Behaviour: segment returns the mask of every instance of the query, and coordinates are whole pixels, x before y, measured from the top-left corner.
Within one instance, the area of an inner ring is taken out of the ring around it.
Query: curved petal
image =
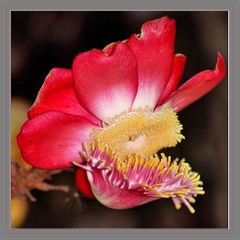
[[[75,180],[76,186],[81,193],[85,196],[89,198],[95,198],[95,197],[92,192],[90,184],[87,178],[86,170],[79,168],[78,167],[76,171]]]
[[[86,158],[85,165],[79,166],[87,170],[87,177],[91,186],[92,192],[98,201],[108,207],[116,209],[125,209],[134,207],[155,200],[162,198],[170,198],[170,196],[179,210],[183,202],[193,214],[194,210],[190,203],[195,201],[194,196],[205,194],[202,185],[203,184],[198,173],[191,171],[191,166],[182,159],[179,164],[176,159],[172,162],[170,155],[168,158],[165,154],[161,154],[161,159],[157,155],[146,158],[139,155],[133,155],[120,160],[116,154],[112,154],[112,150],[106,146],[104,148],[93,144],[90,146],[84,145],[83,154]]]
[[[199,73],[194,76],[181,86],[166,99],[164,103],[170,104],[173,109],[177,112],[181,111],[183,109],[201,97],[207,93],[211,90],[222,81],[224,77],[226,72],[226,68],[223,57],[220,53],[218,53],[217,60],[217,62],[214,70],[206,70]]]
[[[174,50],[175,28],[175,21],[166,17],[145,23],[142,27],[141,34],[139,38],[135,35],[131,36],[127,43],[136,56],[138,65],[138,76],[139,86],[136,98],[133,105],[134,108],[149,107],[154,108],[159,98],[163,92],[167,83],[171,76],[173,64]]]
[[[112,49],[112,51],[103,51],[95,49],[77,56],[74,61],[73,66],[73,78],[77,96],[82,105],[90,112],[101,120],[106,120],[120,113],[128,110],[131,106],[136,94],[137,88],[137,63],[134,55],[126,44],[122,43],[116,43]]]
[[[160,106],[163,101],[174,91],[175,91],[182,77],[184,71],[185,65],[187,59],[185,55],[181,54],[177,54],[174,56],[174,60],[173,71],[170,80],[169,80],[163,93],[160,97],[157,103],[157,106]]]
[[[31,118],[40,114],[44,112],[51,111],[58,111],[75,115],[83,116],[87,118],[98,125],[100,121],[93,116],[82,107],[78,101],[74,91],[72,77],[72,71],[67,69],[59,68],[55,68],[50,71],[45,80],[32,107],[30,109],[28,113],[28,117]]]
[[[87,172],[87,176],[89,180],[93,193],[96,199],[101,203],[107,207],[115,209],[126,209],[138,206],[157,199],[158,198],[147,197],[149,196],[144,195],[142,190],[136,189],[127,189],[127,187],[124,187],[120,188],[120,187],[113,184],[105,179],[101,172],[94,169],[93,168],[93,172]],[[121,183],[125,181],[122,178],[124,177],[120,176],[118,177],[121,178]],[[116,176],[116,183],[118,179]]]
[[[17,138],[18,144],[22,153],[24,160],[33,166],[44,169],[54,169],[71,167],[73,161],[82,162],[79,153],[82,149],[82,143],[86,141],[92,128],[95,127],[89,120],[83,117],[71,115],[64,113],[51,111],[41,114],[27,121],[23,126]]]

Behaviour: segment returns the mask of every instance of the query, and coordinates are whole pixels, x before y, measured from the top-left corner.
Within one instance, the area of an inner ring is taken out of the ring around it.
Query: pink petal
[[[77,96],[82,105],[90,112],[101,120],[105,120],[129,109],[131,106],[136,94],[137,88],[137,65],[135,57],[127,45],[123,43],[117,43],[110,49],[113,51],[103,51],[95,49],[77,56],[74,61],[73,66],[73,78]]]
[[[92,128],[95,127],[89,120],[83,117],[71,115],[64,113],[51,111],[41,114],[27,121],[23,126],[17,138],[18,144],[22,153],[24,160],[35,167],[46,169],[54,169],[71,167],[73,161],[80,162],[81,160],[79,153],[82,149],[82,143],[86,141]]]
[[[166,99],[164,103],[168,103],[172,106],[174,110],[178,112],[180,111],[201,97],[207,93],[211,90],[222,81],[224,77],[226,72],[226,68],[223,57],[220,53],[218,53],[216,66],[214,70],[206,70],[199,73],[194,76],[169,96],[167,100]]]
[[[170,80],[169,80],[163,93],[160,97],[157,103],[157,106],[160,106],[163,101],[174,91],[175,91],[182,77],[184,71],[185,65],[187,59],[185,55],[181,54],[177,54],[174,56],[174,60],[173,71]]]
[[[127,42],[130,47],[136,56],[138,65],[138,74],[139,86],[136,98],[133,105],[134,108],[145,107],[150,107],[154,108],[159,98],[163,92],[167,83],[171,76],[173,64],[174,50],[175,26],[175,21],[166,17],[148,22],[143,25],[140,37],[133,35],[131,37]]]
[[[182,202],[189,208],[190,212],[194,213],[194,210],[189,202],[193,202],[195,197],[199,194],[204,194],[204,189],[200,186],[203,184],[198,173],[191,171],[191,166],[182,159],[178,165],[177,160],[171,161],[171,157],[167,157],[162,152],[161,159],[156,155],[146,158],[133,154],[121,160],[117,154],[112,151],[113,150],[106,145],[93,144],[84,144],[82,156],[84,156],[84,164],[78,164],[82,169],[87,171],[87,175],[88,181],[85,180],[85,174],[83,178],[83,187],[85,182],[90,183],[91,191],[98,201],[108,207],[116,209],[123,209],[130,208],[155,200],[162,198],[172,198],[177,208],[181,207]],[[81,181],[81,175],[79,179]]]
[[[87,172],[87,176],[91,186],[93,193],[98,201],[104,205],[110,208],[117,209],[126,209],[135,207],[151,201],[156,200],[156,197],[151,197],[144,195],[142,191],[138,191],[134,189],[129,190],[125,188],[121,188],[111,183],[106,181],[100,171],[93,169],[93,172]],[[119,178],[119,176],[115,178]]]
[[[98,125],[99,121],[82,107],[78,101],[74,92],[72,77],[72,73],[71,70],[59,68],[53,68],[47,76],[43,84],[33,105],[30,109],[28,113],[28,117],[31,118],[44,112],[51,111],[58,111],[75,115],[83,116],[87,118]]]

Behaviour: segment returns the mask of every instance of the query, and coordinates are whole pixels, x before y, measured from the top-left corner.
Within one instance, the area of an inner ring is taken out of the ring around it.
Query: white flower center
[[[146,143],[147,139],[147,136],[145,135],[142,135],[138,136],[135,140],[131,141],[131,140],[125,143],[123,146],[126,150],[134,152],[138,151],[138,152],[143,148]]]

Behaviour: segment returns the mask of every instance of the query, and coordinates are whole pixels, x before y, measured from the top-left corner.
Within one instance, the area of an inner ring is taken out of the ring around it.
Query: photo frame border
[[[240,123],[239,110],[237,107],[240,102],[239,96],[240,84],[240,70],[239,66],[240,60],[240,49],[239,45],[240,41],[239,31],[237,29],[240,18],[239,9],[240,5],[237,0],[203,0],[196,2],[192,0],[164,0],[158,1],[150,0],[146,1],[142,0],[123,0],[119,1],[107,0],[91,0],[83,1],[71,0],[65,1],[43,0],[39,1],[31,0],[1,0],[0,7],[0,52],[2,57],[0,67],[1,78],[0,97],[1,129],[0,127],[1,139],[1,172],[0,176],[1,180],[0,189],[1,194],[0,209],[1,214],[0,225],[0,239],[5,240],[51,239],[55,240],[68,239],[139,239],[176,239],[181,240],[194,239],[199,240],[204,238],[209,239],[238,239],[240,226],[240,209],[237,204],[240,200],[238,183],[240,183],[240,174],[238,174],[238,168],[240,171],[240,159],[236,158],[240,155],[239,140],[240,132],[237,123]],[[62,229],[58,228],[54,229],[10,229],[10,191],[11,187],[10,174],[10,164],[11,140],[10,136],[11,122],[11,37],[11,21],[10,16],[11,11],[54,11],[58,10],[67,11],[77,11],[110,11],[114,10],[121,11],[194,11],[228,11],[229,15],[229,26],[228,31],[229,35],[228,50],[228,77],[229,81],[228,98],[228,111],[229,177],[228,182],[229,200],[228,202],[229,206],[228,229],[176,229],[172,228],[158,229],[110,229],[106,228],[96,229],[92,228],[86,229]]]

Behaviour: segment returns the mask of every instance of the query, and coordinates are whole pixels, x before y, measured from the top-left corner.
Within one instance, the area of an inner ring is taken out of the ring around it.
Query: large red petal
[[[199,73],[194,76],[190,79],[174,92],[166,99],[164,103],[169,103],[177,113],[201,97],[207,93],[211,90],[222,81],[224,77],[226,72],[226,68],[223,57],[220,53],[218,53],[217,60],[217,62],[214,70],[206,70]]]
[[[28,117],[31,118],[44,112],[51,111],[58,111],[75,115],[83,116],[89,119],[97,125],[100,121],[93,116],[82,107],[78,101],[74,91],[72,77],[72,71],[67,69],[55,68],[50,71],[45,80],[32,107],[30,109],[28,113]]]
[[[112,51],[103,51],[94,49],[88,52],[78,55],[75,59],[73,65],[73,78],[77,96],[82,105],[91,113],[100,119],[105,120],[129,109],[131,106],[136,94],[137,88],[137,63],[134,55],[126,44],[122,43],[116,43],[112,49]]]
[[[95,127],[89,120],[83,117],[71,115],[64,113],[51,111],[41,114],[27,121],[23,126],[17,138],[18,144],[22,153],[24,160],[33,166],[44,169],[54,169],[71,167],[74,160],[76,162],[81,162],[80,154],[79,153],[82,149],[82,143],[86,141],[92,128]]]
[[[166,17],[145,23],[142,27],[141,33],[140,37],[133,34],[127,42],[130,47],[134,53],[137,59],[138,67],[138,74],[139,86],[136,98],[133,105],[134,108],[146,107],[150,107],[154,108],[159,98],[163,92],[167,83],[171,76],[173,64],[174,50],[175,28],[175,21]]]
[[[182,77],[184,71],[186,60],[187,59],[185,55],[181,54],[177,54],[174,56],[174,60],[173,71],[170,80],[169,80],[163,93],[160,97],[157,103],[157,106],[160,106],[163,101],[174,91],[175,91]]]
[[[78,168],[76,172],[75,179],[76,186],[81,193],[85,196],[89,198],[95,198],[94,194],[92,192],[90,184],[88,180],[86,170],[79,168]]]

